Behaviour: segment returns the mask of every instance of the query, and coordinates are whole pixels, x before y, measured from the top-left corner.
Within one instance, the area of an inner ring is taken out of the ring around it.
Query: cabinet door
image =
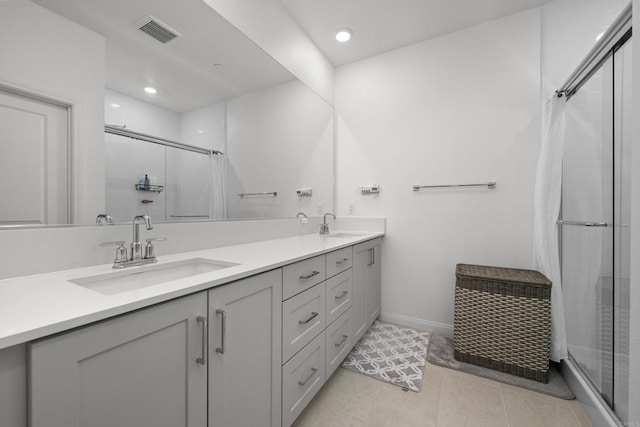
[[[200,293],[102,322],[67,333],[30,344],[30,427],[160,427],[199,427],[207,425],[207,370],[203,336],[204,320],[207,313],[207,293]]]
[[[282,270],[278,269],[219,287],[209,291],[209,327],[210,331],[209,350],[209,427],[281,426],[281,342],[282,302]]]
[[[358,341],[364,334],[368,328],[379,315],[380,311],[380,288],[381,282],[380,255],[380,239],[375,239],[354,246],[353,285],[352,319],[353,329],[354,343]]]
[[[380,315],[381,303],[381,260],[380,239],[371,241],[369,250],[370,252],[370,260],[367,265],[366,286],[366,302],[367,330]]]
[[[366,295],[366,285],[368,264],[371,258],[371,254],[368,242],[363,243],[355,246],[353,250],[354,255],[353,259],[352,276],[353,289],[352,298],[352,323],[354,344],[363,336],[367,328]]]

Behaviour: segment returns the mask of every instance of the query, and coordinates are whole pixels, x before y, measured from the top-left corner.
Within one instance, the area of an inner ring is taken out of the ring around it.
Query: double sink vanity
[[[29,419],[31,427],[113,426],[290,426],[380,313],[380,243],[383,232],[334,232],[327,235],[309,234],[164,256],[156,264],[113,270],[109,264],[0,281],[1,306],[0,349],[28,342]]]

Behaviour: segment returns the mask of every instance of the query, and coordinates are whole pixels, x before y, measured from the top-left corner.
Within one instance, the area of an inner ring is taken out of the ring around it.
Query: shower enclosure
[[[105,133],[106,210],[116,222],[125,222],[140,214],[149,214],[155,221],[172,221],[202,219],[224,219],[223,173],[223,154],[215,150],[208,150],[110,126],[106,126]],[[145,177],[149,185],[145,186]]]
[[[601,59],[587,72],[573,90],[565,93],[569,96],[566,106],[566,129],[563,162],[561,240],[562,287],[564,298],[568,349],[570,358],[594,390],[622,422],[628,419],[629,292],[630,260],[630,197],[631,103],[631,34],[629,29],[617,36]]]

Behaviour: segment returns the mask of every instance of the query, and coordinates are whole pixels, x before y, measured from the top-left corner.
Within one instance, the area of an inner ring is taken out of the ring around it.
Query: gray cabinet
[[[281,426],[281,378],[282,270],[278,269],[215,288],[209,292],[209,427]]]
[[[381,253],[380,249],[381,245],[381,239],[377,238],[354,246],[353,251],[354,256],[353,267],[353,288],[352,319],[354,343],[358,341],[377,317],[380,313],[381,287]]]
[[[106,427],[201,427],[206,425],[207,413],[207,370],[203,334],[207,312],[207,295],[203,292],[31,343],[29,347],[30,369],[30,426],[35,427],[73,427],[77,426]]]

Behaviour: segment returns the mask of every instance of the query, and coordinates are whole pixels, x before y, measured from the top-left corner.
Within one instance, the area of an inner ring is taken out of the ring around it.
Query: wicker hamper
[[[456,269],[456,281],[454,319],[454,356],[457,360],[474,364],[542,382],[548,382],[550,336],[550,298],[551,282],[543,275],[537,271],[465,264],[457,264]]]

